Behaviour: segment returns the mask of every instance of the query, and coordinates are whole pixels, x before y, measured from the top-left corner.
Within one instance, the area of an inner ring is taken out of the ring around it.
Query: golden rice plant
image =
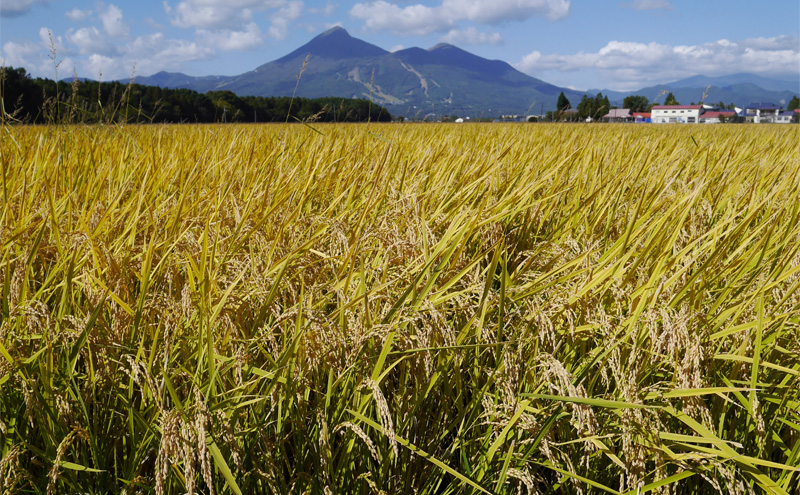
[[[799,493],[800,465],[800,126],[791,126],[473,125],[92,126],[3,127],[0,147],[2,186],[0,233],[0,484],[4,493],[266,493],[359,494],[538,493]]]

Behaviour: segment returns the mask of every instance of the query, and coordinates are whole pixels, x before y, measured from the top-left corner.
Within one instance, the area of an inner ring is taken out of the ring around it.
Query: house
[[[699,122],[702,123],[708,123],[708,124],[725,122],[736,117],[736,112],[732,110],[712,110],[710,111],[706,111],[700,115]]]
[[[608,114],[607,114],[602,117],[603,121],[614,122],[633,122],[633,117],[631,114],[629,109],[611,109]]]
[[[634,121],[637,123],[651,123],[652,121],[650,112],[634,112],[633,115]]]
[[[703,105],[658,105],[651,108],[651,119],[653,123],[699,123],[700,114],[705,110]]]
[[[772,103],[759,103],[752,103],[746,106],[742,115],[747,123],[772,123],[777,122],[783,108]]]
[[[784,111],[779,113],[777,118],[775,122],[778,123],[791,123],[793,119],[795,112],[790,110],[788,111]]]

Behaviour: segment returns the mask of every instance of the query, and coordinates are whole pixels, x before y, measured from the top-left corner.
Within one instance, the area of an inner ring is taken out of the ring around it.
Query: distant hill
[[[788,91],[796,93],[800,90],[800,72],[794,80],[783,80],[761,76],[749,73],[739,73],[730,75],[711,77],[699,75],[673,82],[667,86],[691,88],[705,88],[709,86],[725,87],[746,84],[754,85],[766,90],[779,92],[784,91]]]
[[[621,103],[626,96],[633,95],[642,95],[655,102],[663,103],[666,97],[666,93],[672,92],[679,102],[686,104],[699,102],[707,90],[708,92],[704,101],[710,104],[722,101],[727,104],[734,103],[738,106],[742,107],[752,102],[772,102],[785,105],[796,95],[800,95],[800,73],[797,81],[787,81],[764,77],[747,73],[740,73],[727,76],[710,77],[699,75],[665,84],[647,87],[632,91],[624,92],[609,90],[589,90],[587,94],[593,94],[599,91],[608,96],[612,103]]]
[[[159,73],[152,76],[135,78],[137,83],[205,91],[214,90],[229,90],[241,96],[291,96],[297,87],[297,95],[312,98],[331,96],[354,98],[369,98],[386,107],[392,114],[421,118],[427,114],[471,116],[475,117],[535,113],[554,109],[558,96],[562,91],[575,105],[583,93],[550,84],[522,73],[503,61],[482,58],[449,44],[440,44],[429,49],[411,48],[393,53],[353,37],[344,28],[336,27],[319,35],[303,46],[278,59],[259,66],[253,70],[236,76],[209,76],[198,78],[177,73]]]

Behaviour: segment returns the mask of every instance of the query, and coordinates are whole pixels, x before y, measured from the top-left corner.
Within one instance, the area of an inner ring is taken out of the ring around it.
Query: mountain
[[[577,91],[556,86],[524,74],[504,61],[484,59],[450,44],[439,44],[427,50],[415,47],[392,52],[353,37],[343,28],[335,26],[288,54],[240,75],[195,77],[179,73],[160,72],[151,76],[135,78],[137,83],[174,88],[187,88],[203,92],[229,90],[240,96],[278,96],[368,98],[385,107],[393,114],[422,119],[426,114],[493,117],[503,114],[532,114],[555,109],[558,96],[563,91],[574,109],[584,94],[592,96],[601,91],[616,106],[620,106],[627,95],[643,95],[652,101],[663,103],[666,93],[672,92],[681,103],[699,102],[707,88],[706,102],[734,103],[741,107],[751,102],[762,101],[786,105],[793,96],[800,93],[800,74],[797,81],[783,81],[745,73],[714,77],[699,75],[673,82],[628,92],[605,90]]]
[[[705,88],[709,86],[725,87],[746,84],[751,84],[770,91],[787,91],[796,92],[800,91],[800,72],[794,80],[781,80],[757,75],[749,73],[739,73],[730,75],[711,77],[699,75],[673,82],[667,86],[693,88]]]
[[[504,61],[484,59],[452,45],[440,44],[429,49],[411,48],[392,53],[352,36],[343,28],[335,27],[319,35],[306,44],[284,56],[236,76],[210,76],[198,78],[177,73],[161,73],[136,79],[137,83],[207,91],[212,90],[229,90],[241,96],[299,96],[312,98],[330,96],[350,98],[369,98],[386,107],[392,114],[421,118],[427,114],[493,117],[502,114],[525,114],[554,109],[558,96],[562,91],[576,106],[582,93],[552,85],[522,73]]]
[[[800,73],[796,82],[787,81],[764,77],[748,73],[739,73],[726,76],[709,77],[702,75],[694,76],[669,83],[642,88],[634,91],[624,92],[609,90],[589,90],[586,94],[593,95],[600,91],[609,98],[613,105],[621,105],[626,96],[635,95],[642,95],[655,102],[663,103],[667,93],[672,92],[679,102],[686,104],[699,102],[706,95],[704,102],[712,104],[723,102],[727,104],[734,103],[741,108],[752,102],[770,102],[778,104],[787,105],[793,96],[800,95]]]
[[[188,75],[181,73],[173,73],[162,71],[150,76],[142,77],[135,77],[134,82],[140,84],[158,86],[167,88],[178,89],[184,88],[189,89],[196,89],[200,91],[206,91],[215,86],[226,79],[226,76],[209,76],[197,77]],[[122,80],[126,84],[129,80]]]

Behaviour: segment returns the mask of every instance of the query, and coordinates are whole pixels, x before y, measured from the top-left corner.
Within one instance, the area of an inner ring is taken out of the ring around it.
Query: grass
[[[712,493],[796,493],[800,486],[800,163],[797,126],[327,125],[312,129],[302,126],[81,126],[3,127],[0,241],[0,486],[8,493]]]

